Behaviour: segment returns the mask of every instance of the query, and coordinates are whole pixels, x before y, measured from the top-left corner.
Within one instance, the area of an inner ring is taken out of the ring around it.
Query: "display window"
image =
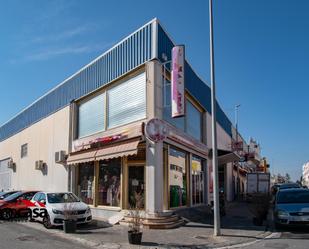
[[[120,181],[121,171],[121,158],[116,159],[100,161],[99,165],[98,188],[98,205],[120,207],[121,187]]]
[[[92,162],[93,163],[89,163],[81,164],[78,168],[78,181],[77,190],[79,198],[84,202],[93,206],[94,202],[95,187],[94,180],[94,163]]]
[[[204,176],[203,165],[203,161],[202,159],[198,157],[193,155],[192,157],[191,164],[192,184],[192,203],[193,205],[202,204],[204,201]]]
[[[187,182],[186,157],[186,153],[175,148],[171,147],[170,146],[169,155],[169,192],[170,190],[169,199],[169,204],[170,208],[182,207],[187,205]]]

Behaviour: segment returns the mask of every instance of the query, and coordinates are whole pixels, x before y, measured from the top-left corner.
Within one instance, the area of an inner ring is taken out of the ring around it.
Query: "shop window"
[[[202,115],[200,111],[188,100],[186,100],[186,132],[190,135],[194,137],[198,140],[200,141],[202,136]]]
[[[146,118],[146,78],[145,73],[143,73],[114,87],[107,92],[108,96],[108,128],[112,128],[145,118]]]
[[[97,96],[86,102],[79,105],[78,118],[78,137],[84,137],[104,130],[105,126],[105,93],[102,94]]]
[[[120,186],[121,164],[121,159],[119,158],[120,159],[116,159],[100,161],[99,168],[99,174],[98,205],[111,206],[119,207],[120,206],[121,184]]]
[[[170,149],[169,156],[169,185],[170,197],[169,204],[170,208],[174,208],[184,206],[186,206],[187,202],[187,181],[186,158],[186,153],[179,150],[171,147]]]
[[[198,140],[201,141],[202,135],[202,113],[188,100],[186,100],[186,112],[184,117],[172,118],[171,95],[171,83],[167,80],[164,84],[163,91],[163,118],[168,122],[183,131],[184,131]]]
[[[84,202],[88,204],[93,205],[94,203],[95,185],[94,187],[94,164],[92,163],[84,163],[86,164],[81,164],[78,168],[78,183],[77,190],[79,198]]]
[[[165,81],[163,89],[164,89],[163,94],[163,116],[164,120],[165,120],[176,127],[183,131],[185,130],[185,119],[184,117],[172,118],[171,96],[171,85],[170,81]]]
[[[23,144],[21,147],[21,158],[23,158],[27,156],[28,154],[28,144]]]
[[[192,156],[191,166],[192,172],[192,203],[193,205],[202,204],[204,201],[204,178],[203,163],[202,159],[196,156]]]

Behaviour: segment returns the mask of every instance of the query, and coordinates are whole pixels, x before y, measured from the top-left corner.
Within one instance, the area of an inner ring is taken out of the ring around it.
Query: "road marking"
[[[239,244],[231,245],[222,247],[218,247],[215,249],[229,249],[242,247],[249,246],[262,241],[265,240],[273,238],[279,238],[281,237],[281,233],[275,232],[276,233],[272,233],[264,238],[254,240],[254,241]]]

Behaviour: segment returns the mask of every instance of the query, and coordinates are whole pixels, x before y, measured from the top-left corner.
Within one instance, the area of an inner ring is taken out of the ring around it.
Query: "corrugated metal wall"
[[[40,120],[70,104],[72,100],[79,98],[95,90],[153,58],[152,51],[152,33],[154,22],[152,22],[147,24],[100,57],[94,62],[66,81],[48,94],[44,96],[22,112],[1,127],[0,128],[0,142]]]
[[[188,63],[186,61],[185,66],[185,86],[188,91],[198,100],[209,113],[211,113],[211,92],[210,87],[199,78]],[[167,60],[171,60],[171,50],[174,45],[173,43],[159,23],[158,30],[158,58],[162,61],[162,56],[164,53],[167,57]],[[218,122],[227,133],[232,137],[232,124],[221,108],[217,102],[217,118]]]

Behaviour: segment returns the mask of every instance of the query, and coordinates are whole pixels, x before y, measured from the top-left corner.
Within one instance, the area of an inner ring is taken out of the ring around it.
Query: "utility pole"
[[[238,149],[238,110],[240,106],[240,104],[236,105],[235,106],[235,120],[236,136],[236,146]],[[238,200],[240,196],[240,180],[239,167],[239,163],[237,163],[237,190],[236,188],[237,195]]]
[[[214,236],[218,236],[221,235],[220,228],[220,223],[219,200],[219,196],[218,165],[217,150],[217,146],[216,111],[216,106],[215,83],[215,74],[214,55],[213,32],[213,21],[212,4],[212,0],[209,0],[209,14],[210,36],[210,64],[211,86],[211,99],[212,121],[212,149],[213,157],[212,161],[213,171],[213,188],[214,210]]]

